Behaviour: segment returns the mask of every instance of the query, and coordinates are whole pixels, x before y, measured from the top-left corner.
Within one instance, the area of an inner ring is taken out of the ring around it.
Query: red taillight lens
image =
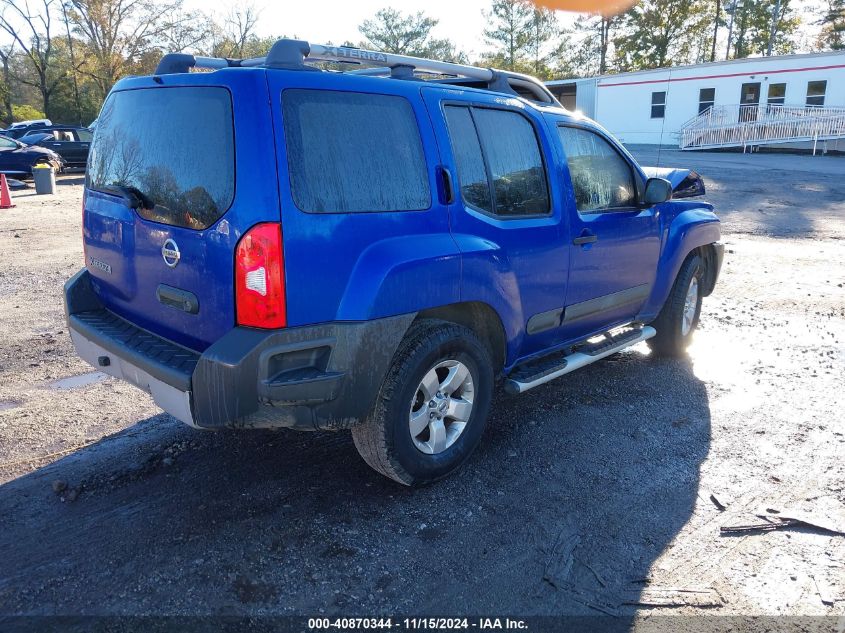
[[[242,237],[236,249],[235,260],[236,317],[238,325],[271,329],[286,327],[286,307],[284,277],[284,264],[282,244],[281,226],[277,223],[263,223],[255,226]]]

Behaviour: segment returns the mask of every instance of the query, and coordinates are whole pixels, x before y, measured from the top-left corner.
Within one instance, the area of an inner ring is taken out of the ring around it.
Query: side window
[[[13,149],[18,146],[12,141],[8,139],[4,138],[0,138],[0,149]]]
[[[806,104],[808,106],[824,106],[827,80],[823,80],[821,81],[814,81],[808,82]]]
[[[92,132],[86,129],[81,129],[76,131],[76,133],[80,142],[90,142],[93,140],[93,136]]]
[[[666,91],[662,91],[660,92],[653,92],[651,100],[651,119],[659,118],[663,119],[665,115]]]
[[[428,174],[417,120],[410,103],[403,97],[386,95],[303,89],[289,89],[281,93],[292,197],[298,208],[305,212],[327,213],[409,211],[429,209],[431,202]]]
[[[445,110],[453,149],[457,164],[462,196],[466,204],[498,216],[513,217],[542,215],[550,212],[550,202],[546,173],[537,137],[530,121],[518,112],[487,108],[447,106]]]
[[[775,83],[773,84],[769,84],[768,89],[767,101],[768,105],[784,105],[786,90],[786,83]]]
[[[584,214],[595,213],[617,209],[627,209],[636,205],[636,189],[632,170],[628,162],[602,137],[586,129],[564,126],[559,126],[558,131],[566,156],[578,211]]]
[[[474,107],[473,112],[492,180],[494,197],[494,212],[498,215],[513,216],[547,214],[550,206],[545,170],[537,138],[533,126],[523,115],[510,111]]]
[[[698,113],[700,114],[713,107],[715,100],[715,88],[702,88],[699,92],[699,104]]]
[[[445,113],[458,174],[462,199],[468,205],[489,213],[493,213],[492,198],[485,163],[473,120],[469,108],[465,107],[446,106]]]

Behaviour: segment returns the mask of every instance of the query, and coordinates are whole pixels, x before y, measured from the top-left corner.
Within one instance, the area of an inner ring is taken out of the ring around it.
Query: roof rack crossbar
[[[557,100],[543,83],[533,77],[517,73],[404,55],[394,54],[349,47],[314,44],[299,40],[281,39],[275,43],[266,57],[246,59],[232,59],[196,56],[179,53],[166,54],[156,70],[156,75],[189,72],[191,68],[203,68],[215,70],[230,67],[259,67],[312,69],[305,63],[328,62],[348,63],[376,67],[351,71],[363,75],[410,78],[417,74],[430,74],[469,79],[486,83],[491,90],[519,94],[516,87],[531,94],[534,101],[559,105]]]

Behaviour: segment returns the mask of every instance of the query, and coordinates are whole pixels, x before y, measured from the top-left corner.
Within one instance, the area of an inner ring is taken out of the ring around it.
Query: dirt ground
[[[658,361],[642,345],[517,398],[498,395],[483,443],[460,474],[423,490],[407,490],[375,474],[358,458],[349,435],[259,431],[212,433],[195,432],[157,410],[145,393],[92,371],[73,354],[62,312],[62,283],[83,265],[80,238],[81,176],[62,177],[56,197],[14,192],[15,209],[0,210],[0,615],[92,614],[333,615],[636,615],[635,629],[660,615],[845,615],[845,537],[803,526],[763,533],[720,536],[720,527],[761,522],[753,514],[795,506],[814,514],[845,503],[845,157],[661,153],[661,165],[698,167],[724,223],[727,257],[716,293],[705,301],[700,327],[688,360]],[[636,152],[644,164],[657,164],[655,151]]]

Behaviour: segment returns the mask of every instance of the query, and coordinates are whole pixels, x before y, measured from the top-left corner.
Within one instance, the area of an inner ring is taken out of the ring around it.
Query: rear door
[[[569,265],[569,245],[566,239],[566,220],[561,203],[560,181],[541,116],[518,99],[480,97],[478,92],[422,88],[440,142],[442,161],[454,178],[455,199],[450,208],[451,230],[462,252],[462,300],[482,300],[493,306],[502,314],[513,313],[519,323],[505,323],[516,354],[527,356],[563,341],[560,320],[565,300]]]
[[[202,350],[234,326],[234,249],[242,233],[261,221],[279,221],[273,133],[268,111],[265,72],[259,69],[232,69],[213,72],[124,80],[103,105],[91,152],[87,181],[83,230],[87,267],[94,279],[94,288],[107,307],[140,326],[191,348]]]

